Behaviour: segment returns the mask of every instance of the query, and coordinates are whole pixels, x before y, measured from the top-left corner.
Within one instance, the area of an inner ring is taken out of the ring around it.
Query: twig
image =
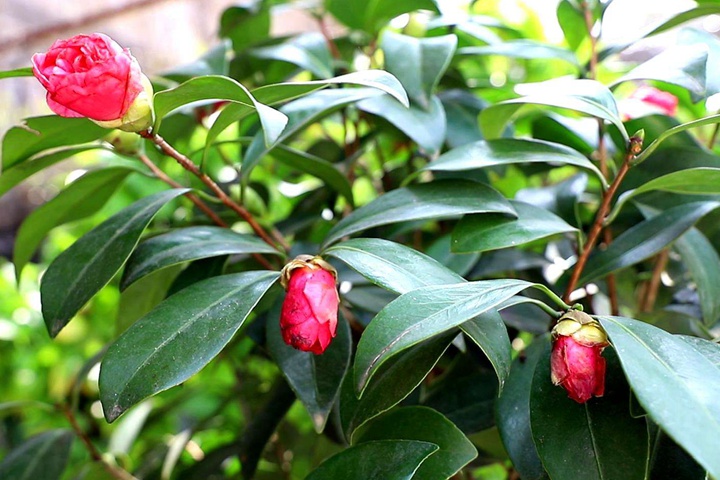
[[[651,312],[654,307],[661,282],[661,276],[667,264],[669,257],[669,249],[666,248],[659,253],[656,257],[654,266],[651,278],[644,292],[644,295],[640,307],[640,312]]]
[[[287,252],[290,247],[280,233],[273,230],[273,236],[271,237],[252,215],[248,210],[234,201],[207,175],[199,170],[197,166],[184,155],[177,151],[160,136],[148,130],[139,132],[139,135],[152,141],[160,148],[162,152],[174,159],[184,168],[194,175],[208,187],[221,201],[224,204],[231,209],[247,222],[255,233],[264,241],[268,244],[276,248],[275,239]]]
[[[565,301],[569,301],[570,294],[574,291],[581,274],[596,243],[603,228],[604,221],[609,212],[611,202],[621,183],[631,167],[631,162],[640,151],[642,144],[642,139],[638,137],[631,137],[628,147],[628,152],[613,182],[603,196],[602,202],[598,210],[583,250],[579,257],[571,275],[564,297]]]

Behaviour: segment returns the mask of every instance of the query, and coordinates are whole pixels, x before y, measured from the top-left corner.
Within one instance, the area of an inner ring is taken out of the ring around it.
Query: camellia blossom
[[[551,357],[551,379],[553,384],[562,386],[568,393],[569,397],[579,403],[585,403],[593,396],[601,397],[604,393],[606,362],[601,355],[604,348],[609,345],[606,334],[598,322],[588,315],[579,311],[573,310],[564,315],[552,330],[553,342]]]
[[[629,97],[619,102],[619,108],[625,120],[641,117],[645,115],[661,113],[670,116],[676,115],[678,106],[678,98],[672,94],[648,85],[642,85],[635,90]]]
[[[299,350],[322,354],[336,335],[339,298],[336,286],[336,270],[321,258],[308,255],[301,255],[286,265],[282,272],[282,283],[287,292],[281,309],[280,323],[283,340],[289,345]]]
[[[89,35],[78,35],[65,40],[57,40],[46,53],[37,53],[32,57],[33,73],[47,91],[47,103],[51,110],[62,117],[85,117],[106,128],[115,128],[135,132],[147,129],[152,123],[152,86],[146,76],[142,74],[138,62],[131,54],[106,35],[97,33]]]

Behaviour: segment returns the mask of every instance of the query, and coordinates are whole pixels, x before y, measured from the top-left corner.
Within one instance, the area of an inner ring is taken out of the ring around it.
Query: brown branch
[[[654,307],[661,282],[661,276],[667,264],[669,257],[669,249],[666,248],[659,253],[656,257],[655,263],[651,278],[646,288],[645,287],[643,298],[641,302],[640,309],[641,312],[651,312]]]
[[[587,240],[575,266],[572,273],[563,299],[568,303],[570,295],[575,289],[578,281],[587,262],[589,256],[597,242],[603,228],[603,224],[610,210],[610,205],[622,181],[628,172],[631,166],[631,162],[640,151],[642,144],[642,139],[638,137],[632,137],[629,142],[628,148],[628,152],[613,182],[605,193],[588,236]]]
[[[176,150],[160,136],[151,132],[150,130],[139,132],[139,135],[152,141],[160,148],[162,152],[169,156],[178,162],[181,166],[194,175],[210,189],[220,200],[224,204],[249,224],[253,231],[264,241],[268,244],[276,248],[275,239],[286,251],[290,248],[288,244],[279,232],[273,230],[273,236],[271,237],[247,209],[238,204],[227,195],[209,176],[204,173],[189,159],[184,155]]]

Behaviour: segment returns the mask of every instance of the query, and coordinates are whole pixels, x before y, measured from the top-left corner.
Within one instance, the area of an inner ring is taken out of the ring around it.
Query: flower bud
[[[551,356],[551,379],[554,385],[560,385],[567,390],[569,397],[579,403],[584,403],[594,396],[601,397],[604,393],[604,388],[606,361],[601,355],[604,348],[609,345],[606,334],[599,323],[587,314],[576,310],[571,310],[562,317],[552,330],[553,344]]]
[[[127,131],[136,132],[149,128],[153,121],[152,100],[152,87],[148,79],[142,73],[137,61],[128,50],[121,47],[110,38],[103,34],[76,35],[66,40],[57,40],[46,53],[37,53],[32,57],[33,73],[47,91],[47,103],[52,111],[63,117],[85,117],[105,128],[116,128]]]
[[[289,345],[299,350],[320,354],[324,352],[336,334],[339,298],[336,286],[336,270],[321,258],[308,255],[301,255],[286,265],[281,272],[281,282],[287,293],[281,309],[280,324],[283,340]]]

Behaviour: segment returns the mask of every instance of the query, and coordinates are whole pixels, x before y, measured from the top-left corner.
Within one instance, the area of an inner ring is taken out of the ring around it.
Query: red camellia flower
[[[46,53],[37,53],[32,57],[33,73],[47,91],[47,103],[52,111],[63,117],[86,117],[107,128],[118,128],[129,131],[140,131],[148,128],[152,122],[152,88],[148,79],[142,73],[136,60],[127,49],[122,48],[110,38],[102,34],[76,35],[66,40],[57,40]]]
[[[333,267],[319,257],[301,255],[285,266],[282,272],[282,282],[287,292],[281,309],[280,323],[283,339],[289,345],[297,349],[318,354],[323,353],[336,333],[339,298],[336,286],[336,273]]]
[[[664,112],[667,116],[673,116],[677,113],[678,98],[668,92],[663,91],[651,86],[646,85],[642,85],[631,94],[630,98],[638,100],[658,108]]]
[[[606,361],[601,355],[603,349],[608,345],[607,336],[598,322],[585,313],[573,310],[567,313],[561,318],[553,329],[553,346],[551,356],[551,377],[553,384],[560,385],[567,390],[569,397],[579,403],[585,403],[593,396],[602,397],[604,392]]]

